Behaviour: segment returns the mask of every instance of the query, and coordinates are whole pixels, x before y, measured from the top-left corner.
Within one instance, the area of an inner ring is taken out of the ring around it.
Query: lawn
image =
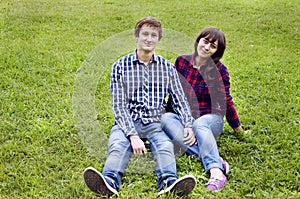
[[[110,103],[109,83],[110,67],[114,60],[123,55],[134,50],[135,46],[132,31],[136,22],[144,16],[153,16],[160,20],[164,28],[162,41],[157,52],[174,62],[177,55],[193,51],[192,43],[199,31],[204,27],[213,26],[220,28],[225,33],[227,40],[227,48],[222,60],[228,68],[231,76],[231,92],[242,123],[247,133],[241,134],[234,133],[227,124],[218,143],[221,155],[228,161],[231,167],[228,183],[222,191],[215,193],[207,192],[204,187],[207,179],[202,166],[196,159],[184,156],[177,159],[178,175],[193,174],[196,178],[198,184],[188,198],[300,198],[299,180],[300,162],[299,148],[300,128],[300,98],[299,47],[300,3],[296,0],[261,1],[257,0],[207,1],[182,0],[178,1],[101,0],[1,0],[0,5],[0,124],[0,198],[98,198],[84,185],[83,170],[90,165],[102,171],[106,153],[107,136],[113,121]],[[133,157],[122,182],[119,198],[156,198],[157,192],[156,178],[151,157]]]

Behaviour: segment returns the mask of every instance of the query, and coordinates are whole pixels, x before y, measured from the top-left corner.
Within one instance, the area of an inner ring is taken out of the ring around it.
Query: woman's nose
[[[208,50],[209,50],[210,46],[210,44],[207,44],[203,47]]]

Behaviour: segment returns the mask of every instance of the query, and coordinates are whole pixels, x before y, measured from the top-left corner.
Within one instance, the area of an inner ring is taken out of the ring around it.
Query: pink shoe
[[[229,164],[221,158],[223,169],[226,175],[229,173],[229,168],[230,170]]]
[[[208,183],[206,185],[206,189],[209,190],[214,191],[218,191],[222,189],[223,188],[224,188],[226,180],[227,182],[227,177],[223,174],[221,179],[215,178],[214,177],[209,179]]]

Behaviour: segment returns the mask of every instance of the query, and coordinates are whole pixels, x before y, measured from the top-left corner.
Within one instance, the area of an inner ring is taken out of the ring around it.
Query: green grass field
[[[113,120],[110,104],[109,83],[109,71],[113,60],[121,56],[130,47],[114,41],[120,41],[119,34],[133,29],[136,21],[145,16],[154,16],[161,21],[165,29],[177,31],[193,41],[200,30],[208,26],[218,27],[225,33],[227,40],[227,48],[223,60],[231,75],[232,93],[239,115],[247,134],[235,134],[226,123],[224,132],[219,141],[220,153],[231,165],[230,177],[226,187],[221,192],[215,193],[207,192],[204,187],[207,178],[200,163],[195,158],[183,157],[177,159],[178,175],[193,174],[197,179],[197,186],[188,198],[300,198],[299,180],[300,162],[299,148],[300,104],[299,42],[300,4],[299,0],[264,0],[201,1],[187,0],[174,1],[106,0],[68,0],[64,1],[52,0],[2,0],[0,4],[0,164],[0,198],[98,198],[84,185],[83,170],[90,165],[102,171],[104,162],[101,149],[106,149],[106,142],[102,143],[98,135],[107,135]],[[123,179],[119,198],[156,198],[157,191],[156,177],[154,171],[142,167],[147,163],[137,160],[137,166],[131,165]],[[163,48],[158,51],[173,62],[178,54],[172,47],[179,44],[174,40],[167,45],[172,49]],[[97,56],[100,56],[105,63],[97,63]],[[185,42],[180,49],[184,49],[189,46]],[[192,45],[190,49],[184,53],[192,53]]]

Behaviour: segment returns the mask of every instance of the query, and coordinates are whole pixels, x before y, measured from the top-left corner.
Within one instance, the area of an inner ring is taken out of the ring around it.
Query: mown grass
[[[245,135],[236,135],[226,124],[224,133],[219,142],[221,155],[231,164],[230,178],[225,189],[217,193],[209,193],[204,188],[207,179],[199,162],[191,157],[182,157],[177,160],[179,176],[189,173],[196,176],[198,185],[189,198],[299,198],[299,139],[300,109],[299,88],[300,83],[299,66],[299,4],[298,0],[286,1],[238,1],[195,1],[191,0],[179,1],[119,1],[69,0],[65,1],[33,0],[5,0],[0,2],[0,62],[0,84],[1,88],[0,118],[0,159],[0,198],[97,198],[84,184],[82,173],[84,168],[91,165],[101,170],[104,162],[89,151],[87,144],[81,137],[77,127],[73,107],[78,70],[100,44],[115,34],[132,29],[137,20],[145,16],[151,15],[161,20],[164,28],[178,31],[193,39],[202,28],[209,26],[217,26],[225,32],[228,44],[223,61],[228,67],[232,78],[232,92],[240,117],[245,128],[249,133]],[[154,172],[140,172],[130,169],[123,179],[119,198],[156,198],[156,178]],[[102,71],[94,96],[96,118],[102,129],[108,131],[113,120],[109,103],[109,65],[107,70]],[[177,56],[170,52],[160,52],[173,61]]]

